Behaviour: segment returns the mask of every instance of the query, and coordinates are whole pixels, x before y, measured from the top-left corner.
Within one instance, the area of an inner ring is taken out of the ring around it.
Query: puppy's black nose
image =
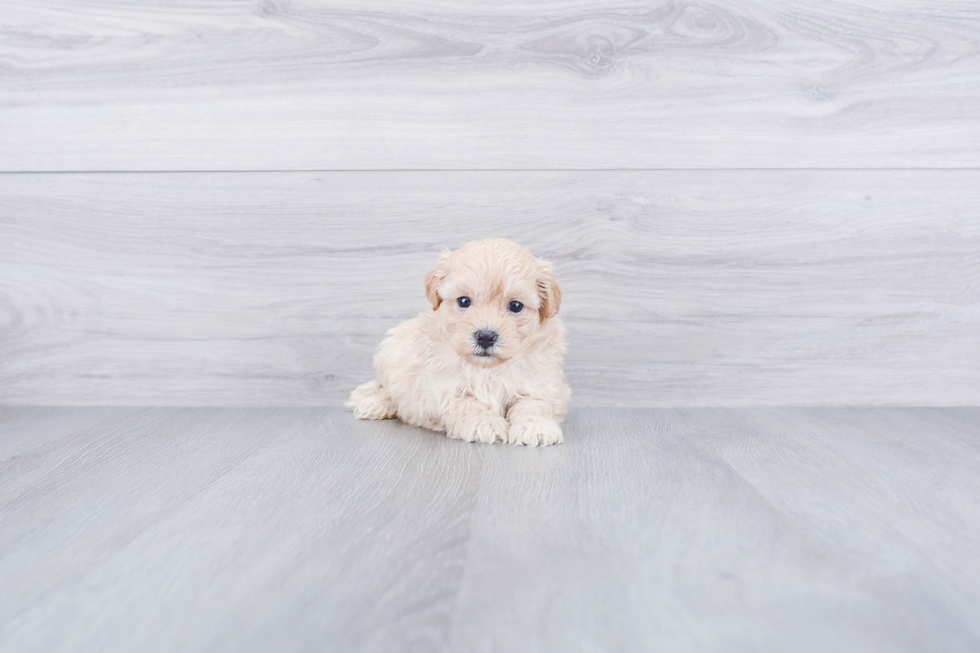
[[[474,333],[474,338],[479,346],[484,349],[488,349],[493,346],[498,337],[497,332],[486,330],[481,330]]]

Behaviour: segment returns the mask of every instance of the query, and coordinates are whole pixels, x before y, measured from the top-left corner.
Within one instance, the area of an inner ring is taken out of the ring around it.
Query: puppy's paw
[[[358,386],[352,393],[345,406],[353,411],[356,418],[360,419],[377,420],[393,418],[397,416],[393,402],[385,395],[383,390],[376,380]]]
[[[465,441],[486,444],[491,444],[497,442],[505,442],[508,434],[508,423],[501,415],[493,412],[487,411],[473,416],[463,421],[458,425],[447,432],[450,437]]]
[[[563,433],[559,423],[549,419],[532,419],[511,424],[509,429],[507,442],[515,445],[538,446],[545,446],[563,443]]]

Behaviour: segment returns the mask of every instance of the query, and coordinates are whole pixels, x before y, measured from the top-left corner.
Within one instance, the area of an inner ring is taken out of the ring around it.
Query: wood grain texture
[[[4,0],[0,6],[0,170],[515,169],[822,167],[979,167],[980,159],[980,9],[974,1],[893,0],[886,3],[784,1],[609,3],[580,0],[460,3],[435,0],[383,0],[366,5],[307,0],[180,0],[164,3],[97,0]]]
[[[565,445],[546,449],[467,445],[393,422],[359,422],[337,409],[6,408],[0,419],[0,651],[399,651],[801,651],[966,653],[980,647],[980,441],[980,409],[688,409],[572,410]]]
[[[556,264],[564,289],[562,312],[572,340],[567,370],[578,406],[762,405],[769,404],[977,405],[980,401],[980,178],[974,171],[699,171],[656,172],[302,173],[0,175],[0,401],[9,404],[225,405],[339,405],[353,386],[372,377],[371,354],[387,329],[427,307],[421,281],[442,247],[485,236],[510,236]]]

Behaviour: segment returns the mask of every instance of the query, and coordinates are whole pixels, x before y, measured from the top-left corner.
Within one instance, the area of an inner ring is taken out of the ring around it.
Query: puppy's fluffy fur
[[[346,405],[361,419],[399,418],[408,424],[446,432],[448,436],[470,442],[502,442],[534,446],[562,443],[562,426],[570,393],[561,367],[567,348],[563,325],[557,317],[562,295],[551,265],[511,241],[495,239],[469,242],[457,251],[446,252],[425,279],[426,294],[433,308],[389,330],[374,358],[377,379],[357,387]],[[487,332],[497,336],[488,349]],[[514,312],[518,301],[524,308]]]

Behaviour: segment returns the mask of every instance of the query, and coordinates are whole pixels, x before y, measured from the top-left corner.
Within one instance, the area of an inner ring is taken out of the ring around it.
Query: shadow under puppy
[[[550,264],[533,256],[528,250],[506,239],[471,241],[456,251],[446,252],[425,279],[426,293],[433,309],[390,329],[373,359],[378,379],[355,388],[346,404],[359,419],[383,419],[397,417],[408,424],[446,432],[448,436],[470,442],[502,442],[534,446],[561,443],[564,439],[560,425],[566,414],[570,393],[561,367],[567,348],[563,325],[557,316],[562,294]]]

